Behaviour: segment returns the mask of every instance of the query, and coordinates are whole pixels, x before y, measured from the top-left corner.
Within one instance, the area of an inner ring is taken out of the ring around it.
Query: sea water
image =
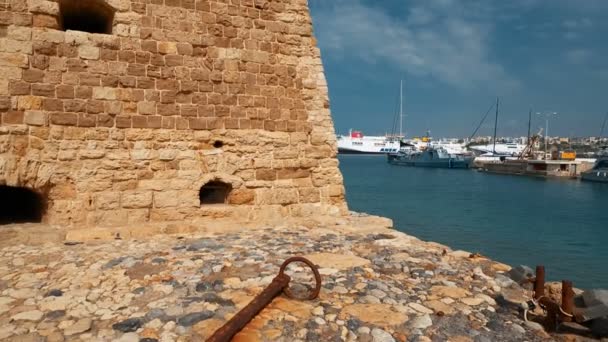
[[[393,218],[396,229],[424,240],[438,242],[457,249],[480,253],[495,260],[512,265],[545,265],[548,280],[570,279],[577,288],[608,288],[608,184],[589,183],[568,179],[551,179],[491,174],[470,170],[420,168],[389,165],[384,156],[364,156],[340,155],[339,160],[346,187],[346,196],[351,210]]]

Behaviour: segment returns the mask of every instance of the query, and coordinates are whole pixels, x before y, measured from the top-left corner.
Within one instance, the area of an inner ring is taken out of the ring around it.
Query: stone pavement
[[[324,280],[320,298],[313,301],[299,301],[278,297],[236,337],[236,341],[474,341],[539,341],[551,338],[534,324],[526,324],[514,309],[499,305],[496,300],[506,287],[523,297],[524,291],[501,274],[510,267],[481,257],[471,258],[469,253],[451,250],[439,244],[424,242],[396,231],[374,227],[361,228],[343,222],[336,226],[312,227],[292,224],[222,233],[199,233],[175,235],[160,235],[138,240],[91,241],[83,243],[49,243],[39,246],[13,246],[0,249],[0,340],[19,341],[202,341],[271,282],[283,260],[303,254],[319,265]],[[297,265],[289,269],[294,287],[302,289],[312,283],[312,276],[306,268]]]

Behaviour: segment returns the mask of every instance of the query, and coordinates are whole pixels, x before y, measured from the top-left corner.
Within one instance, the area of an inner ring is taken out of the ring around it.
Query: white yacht
[[[455,142],[445,141],[440,141],[432,141],[430,145],[434,148],[442,148],[446,150],[448,154],[455,155],[466,155],[471,153],[467,151],[467,150],[465,145]]]
[[[485,158],[494,158],[502,160],[505,157],[518,157],[522,155],[527,146],[525,145],[514,143],[497,143],[497,133],[500,102],[498,97],[495,106],[496,111],[493,140],[491,144],[481,145],[470,145],[468,148],[478,156],[482,156]],[[492,108],[491,106],[490,108],[471,137],[472,138],[483,123]],[[530,121],[531,119],[531,111],[530,113]]]
[[[476,154],[490,156],[513,156],[511,157],[519,156],[523,152],[527,145],[518,144],[514,143],[499,143],[497,144],[477,145],[469,146],[469,149],[476,153]]]
[[[378,136],[364,136],[362,132],[350,130],[348,136],[338,136],[337,142],[339,154],[379,154],[396,153],[399,149],[400,145],[398,137]]]
[[[404,139],[401,149],[410,150],[423,151],[429,147],[437,149],[443,149],[448,153],[452,155],[468,155],[471,153],[465,149],[467,148],[462,144],[456,142],[441,140],[437,141],[433,141],[431,137],[427,136],[422,138]]]

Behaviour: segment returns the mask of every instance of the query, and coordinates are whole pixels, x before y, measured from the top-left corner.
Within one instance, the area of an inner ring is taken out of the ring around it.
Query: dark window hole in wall
[[[16,223],[41,223],[46,210],[46,200],[41,194],[29,188],[0,185],[0,225]]]
[[[211,204],[222,204],[227,202],[228,196],[232,189],[232,185],[219,181],[212,181],[202,186],[199,192],[200,205]]]
[[[78,0],[59,0],[60,12],[59,25],[63,31],[71,30],[80,31],[91,33],[112,34],[112,29],[114,17],[114,10],[102,0],[90,0],[86,1]]]
[[[222,141],[218,140],[214,142],[213,145],[214,148],[222,148],[224,144]]]

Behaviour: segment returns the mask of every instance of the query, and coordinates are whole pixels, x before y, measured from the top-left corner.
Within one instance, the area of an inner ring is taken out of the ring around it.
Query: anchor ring
[[[318,270],[318,266],[313,263],[309,260],[303,257],[292,257],[288,259],[281,265],[278,277],[285,276],[284,272],[287,266],[292,263],[297,262],[301,262],[307,265],[312,271],[314,275],[316,284],[314,290],[305,298],[299,298],[293,295],[291,291],[288,286],[285,287],[283,292],[290,298],[295,299],[303,299],[312,300],[316,299],[319,295],[321,288],[321,276]]]

